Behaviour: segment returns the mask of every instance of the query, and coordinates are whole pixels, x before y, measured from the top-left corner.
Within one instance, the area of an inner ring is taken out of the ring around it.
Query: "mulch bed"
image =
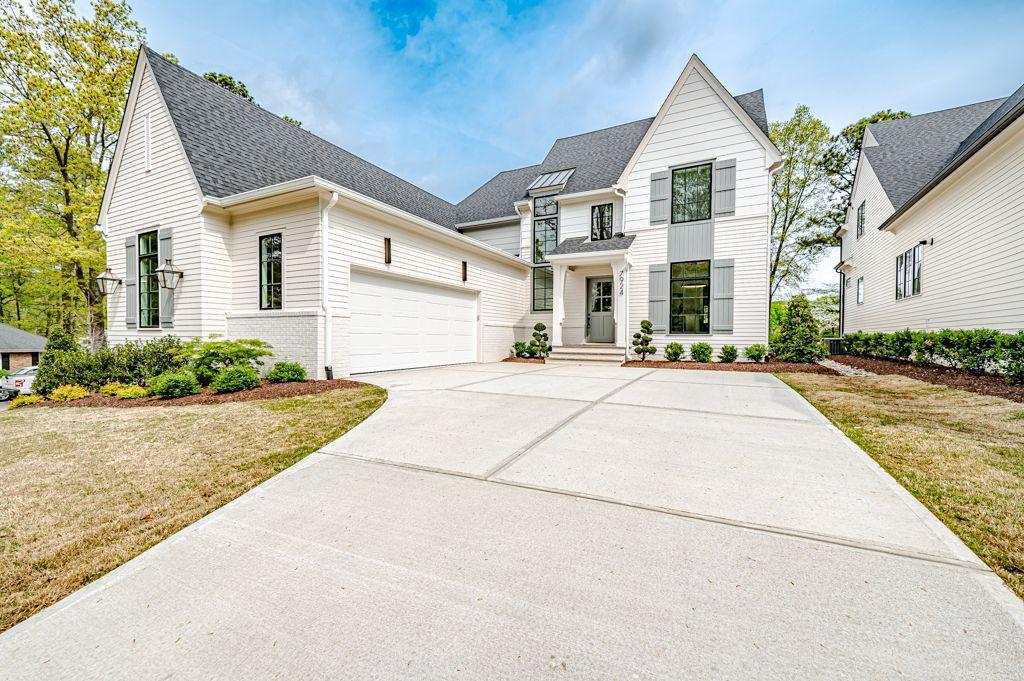
[[[1001,375],[970,375],[958,369],[939,366],[930,366],[892,360],[886,360],[844,355],[833,355],[831,359],[847,365],[880,374],[895,374],[905,376],[930,383],[952,387],[976,393],[1000,397],[1017,402],[1024,402],[1024,385],[1009,384]]]
[[[720,362],[701,362],[687,361],[671,362],[662,360],[628,361],[621,365],[625,367],[688,370],[700,370],[773,373],[778,372],[790,372],[813,373],[835,375],[835,371],[826,367],[814,364],[768,361],[763,363],[745,362],[726,363]]]
[[[122,399],[115,397],[106,397],[95,394],[85,398],[68,402],[46,402],[28,406],[25,408],[50,407],[106,407],[127,408],[151,406],[163,407],[229,403],[303,396],[339,389],[364,387],[369,384],[359,382],[339,379],[340,380],[308,381],[281,383],[270,383],[265,381],[255,389],[231,393],[214,393],[207,387],[197,394],[178,398],[164,399],[154,396],[135,399]]]
[[[542,364],[546,361],[542,358],[529,358],[507,357],[502,360],[503,362],[522,363],[535,363]]]

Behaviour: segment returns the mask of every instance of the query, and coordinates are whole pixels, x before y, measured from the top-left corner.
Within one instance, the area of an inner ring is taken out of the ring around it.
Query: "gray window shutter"
[[[652,322],[654,333],[667,333],[668,329],[669,305],[669,291],[670,281],[668,264],[651,264],[649,268],[649,306],[648,319]]]
[[[138,317],[138,276],[137,271],[138,267],[137,252],[137,237],[133,235],[125,239],[126,266],[125,271],[125,320],[126,328],[136,328]]]
[[[726,159],[714,163],[714,215],[735,215],[735,207],[736,159]]]
[[[732,333],[734,321],[734,259],[718,259],[713,262],[711,289],[712,299],[711,322],[711,333]]]
[[[650,185],[650,224],[664,224],[668,222],[669,218],[671,171],[659,171],[651,174]]]
[[[163,328],[174,328],[174,290],[160,287],[159,315],[160,325]],[[161,228],[158,233],[158,264],[162,265],[169,259],[173,259],[172,240],[172,228]]]

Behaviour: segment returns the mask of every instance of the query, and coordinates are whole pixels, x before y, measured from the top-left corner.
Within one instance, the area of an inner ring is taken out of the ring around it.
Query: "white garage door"
[[[350,287],[351,331],[351,372],[356,373],[472,362],[476,360],[477,293],[444,288],[395,278],[353,271]]]

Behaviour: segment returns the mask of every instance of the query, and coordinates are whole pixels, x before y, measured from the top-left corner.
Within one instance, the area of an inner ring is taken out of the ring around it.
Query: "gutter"
[[[333,379],[332,353],[333,343],[333,318],[329,295],[329,213],[339,199],[338,192],[333,192],[330,199],[326,205],[322,207],[320,221],[321,232],[320,236],[321,240],[322,292],[321,296],[322,308],[325,317],[324,334],[324,363],[325,373],[328,380]]]

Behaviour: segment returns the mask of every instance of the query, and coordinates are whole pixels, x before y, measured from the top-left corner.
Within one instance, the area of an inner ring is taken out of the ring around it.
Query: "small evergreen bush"
[[[724,345],[719,352],[719,360],[724,363],[731,363],[736,361],[738,357],[738,351],[736,347],[732,345]]]
[[[123,399],[137,399],[147,397],[150,395],[149,391],[146,387],[132,385],[134,386],[124,386],[115,393],[116,397]]]
[[[217,340],[212,338],[205,341],[198,339],[183,344],[176,354],[178,361],[187,366],[203,385],[210,385],[216,381],[222,370],[230,367],[243,366],[253,368],[263,366],[263,358],[272,355],[272,345],[257,339]]]
[[[127,387],[123,384],[115,381],[106,384],[100,387],[99,394],[104,397],[115,397],[119,391]]]
[[[782,361],[806,363],[810,363],[827,356],[827,351],[821,336],[819,326],[806,297],[801,294],[789,300],[777,335],[772,342],[773,353]]]
[[[256,369],[250,366],[239,365],[226,368],[216,376],[210,385],[214,393],[229,393],[252,389],[259,386],[260,380]]]
[[[677,342],[671,342],[666,344],[664,351],[665,359],[670,362],[675,362],[680,361],[684,354],[684,348],[682,344]]]
[[[518,358],[527,358],[531,357],[530,345],[523,341],[517,341],[513,343],[512,351],[514,356]]]
[[[22,394],[14,398],[10,404],[10,408],[13,409],[30,405],[44,402],[45,400],[40,394],[27,394],[29,395]]]
[[[62,385],[52,390],[50,394],[49,399],[54,402],[67,402],[80,399],[87,397],[92,393],[86,388],[79,385]]]
[[[648,356],[656,354],[657,348],[652,345],[653,337],[649,334],[653,334],[653,324],[648,320],[642,320],[640,326],[641,330],[633,335],[632,345],[634,353],[638,354],[641,362]]]
[[[267,373],[266,378],[270,383],[281,383],[305,381],[307,378],[306,370],[298,363],[286,362],[277,362],[271,370]]]
[[[147,387],[154,394],[164,399],[182,397],[198,393],[200,389],[199,382],[191,372],[186,370],[179,370],[162,374],[152,379]]]
[[[767,347],[762,344],[755,344],[745,348],[744,353],[746,358],[754,362],[761,362],[764,360],[768,353]]]
[[[711,345],[703,342],[699,342],[692,345],[690,349],[690,355],[693,360],[697,362],[710,362],[712,357],[713,349]]]

